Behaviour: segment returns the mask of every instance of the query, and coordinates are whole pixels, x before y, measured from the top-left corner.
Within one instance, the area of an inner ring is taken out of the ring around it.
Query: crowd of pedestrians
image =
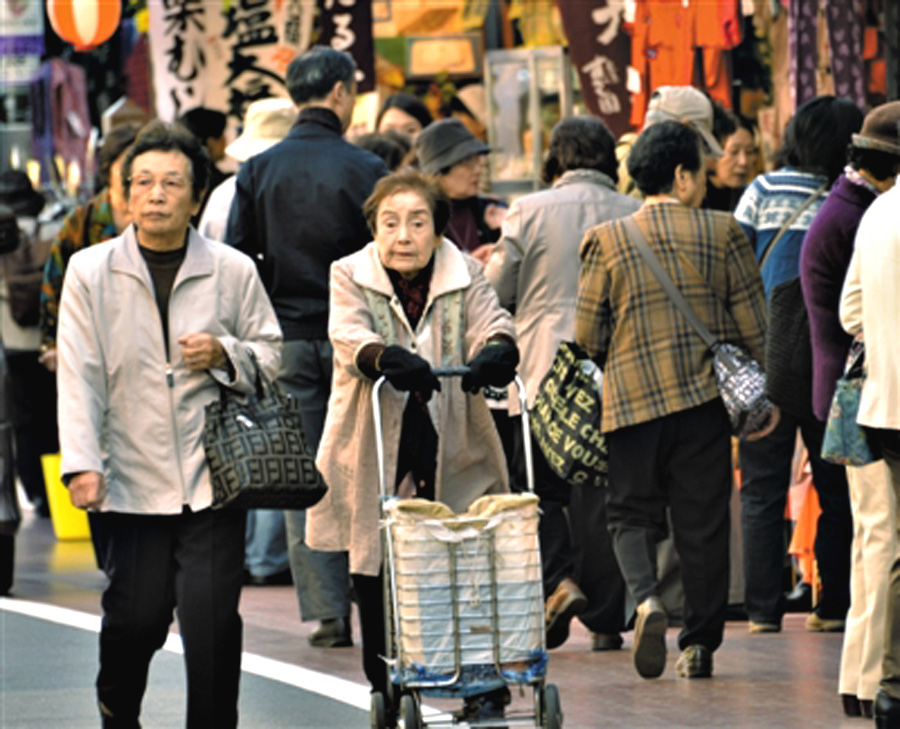
[[[352,602],[358,604],[364,673],[373,690],[391,696],[385,653],[383,562],[379,537],[372,383],[382,377],[387,486],[400,497],[439,500],[462,512],[480,495],[522,489],[525,446],[534,452],[548,649],[564,645],[575,617],[589,629],[593,651],[619,650],[631,628],[634,669],[647,680],[665,671],[667,628],[679,625],[677,674],[688,679],[712,677],[729,610],[742,609],[751,634],[780,632],[785,611],[785,508],[795,450],[806,448],[821,509],[814,550],[822,586],[805,626],[812,632],[845,632],[838,690],[845,715],[874,717],[879,726],[900,728],[900,565],[896,552],[896,500],[900,490],[900,366],[894,354],[900,245],[894,182],[900,170],[900,101],[864,112],[845,99],[822,95],[801,106],[788,124],[772,170],[763,170],[757,128],[690,87],[662,87],[651,96],[644,129],[619,140],[595,117],[564,118],[551,131],[542,177],[548,188],[508,201],[484,193],[489,146],[458,118],[437,119],[415,96],[397,93],[386,100],[372,134],[347,140],[356,98],[355,63],[345,52],[315,47],[287,67],[288,99],[265,99],[248,106],[240,136],[226,148],[223,117],[201,108],[179,120],[111,130],[101,143],[99,192],[62,221],[41,223],[43,200],[21,172],[0,176],[0,230],[4,250],[51,240],[34,321],[14,318],[10,253],[0,260],[0,328],[12,383],[17,474],[39,514],[48,514],[39,455],[56,451],[56,376],[63,478],[75,507],[89,510],[98,563],[106,574],[97,693],[103,727],[137,727],[150,663],[176,613],[185,650],[188,727],[236,727],[242,631],[238,602],[242,585],[294,584],[301,620],[317,622],[308,642],[323,650],[353,645]],[[330,491],[312,510],[216,511],[200,438],[206,404],[219,397],[220,387],[252,392],[257,364],[298,401],[304,433]],[[600,487],[570,484],[551,469],[537,442],[523,443],[519,406],[503,393],[518,371],[531,406],[562,342],[574,342],[603,369],[601,430],[608,450],[608,476]],[[635,245],[647,244],[714,337],[741,347],[767,368],[774,409],[767,425],[734,447],[707,345],[675,306]],[[820,457],[832,398],[853,340],[865,342],[867,368],[858,417],[879,460],[866,466],[839,466]],[[460,716],[468,720],[501,718],[511,695],[503,688],[468,696]],[[740,468],[742,555],[729,548],[735,467]],[[463,379],[437,379],[432,367],[469,366]],[[214,165],[226,155],[241,165],[227,177]],[[785,349],[797,355],[789,373],[776,356]],[[728,574],[742,560],[737,601]]]

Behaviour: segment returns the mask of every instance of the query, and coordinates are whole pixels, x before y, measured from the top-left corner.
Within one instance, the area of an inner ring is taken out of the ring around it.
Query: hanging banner
[[[40,56],[45,52],[44,37],[43,3],[29,0],[0,0],[0,79],[7,84],[30,82],[39,69]]]
[[[375,82],[372,5],[370,0],[318,0],[320,36],[317,41],[317,45],[327,45],[350,54],[355,60],[357,67],[356,79],[359,93],[364,93],[375,90]]]
[[[289,97],[285,85],[285,74],[290,61],[309,47],[315,9],[315,0],[163,0],[149,3],[149,32],[157,117],[170,122],[192,108],[202,106],[226,112],[232,120],[241,121],[248,104],[259,99],[271,97]]]
[[[568,40],[571,60],[579,75],[583,98],[589,111],[602,119],[617,137],[630,129],[630,99],[626,84],[626,71],[630,61],[630,41],[623,28],[625,3],[620,0],[596,0],[592,2],[581,0],[556,0]]]

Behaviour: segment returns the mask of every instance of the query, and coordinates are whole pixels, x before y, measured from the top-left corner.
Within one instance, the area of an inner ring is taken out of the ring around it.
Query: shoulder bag
[[[855,340],[849,351],[844,373],[838,380],[826,425],[821,454],[822,459],[834,463],[847,466],[861,466],[878,461],[880,456],[873,453],[864,430],[857,422],[862,389],[865,381],[865,355],[863,340]]]
[[[211,475],[213,494],[213,508],[247,508],[304,509],[313,506],[323,497],[327,489],[308,448],[297,401],[266,376],[251,351],[250,355],[256,371],[255,393],[243,394],[220,384],[220,397],[206,406],[206,417],[202,441]]]
[[[608,455],[605,439],[600,430],[602,381],[599,368],[577,344],[563,341],[558,348],[552,366],[541,382],[533,407],[529,413],[531,432],[549,467],[557,476],[571,485],[589,485],[598,487],[605,485],[608,471]]]
[[[746,352],[738,346],[717,340],[692,309],[660,262],[632,217],[623,220],[630,238],[672,302],[682,313],[713,354],[713,368],[719,394],[728,413],[733,433],[739,437],[745,437],[764,428],[771,418],[772,405],[765,394],[766,377],[760,365]]]
[[[41,289],[43,280],[44,269],[53,241],[42,239],[40,235],[40,224],[38,224],[31,238],[26,237],[14,252],[5,255],[3,261],[7,286],[11,316],[18,325],[24,327],[37,326],[39,322]]]
[[[787,412],[799,417],[813,418],[812,403],[812,352],[808,314],[806,308],[799,275],[774,287],[768,297],[768,317],[765,344],[765,368],[767,379],[767,394],[770,400]],[[764,268],[772,252],[793,223],[825,190],[827,185],[822,185],[806,199],[784,224],[767,247],[760,261],[760,271]]]

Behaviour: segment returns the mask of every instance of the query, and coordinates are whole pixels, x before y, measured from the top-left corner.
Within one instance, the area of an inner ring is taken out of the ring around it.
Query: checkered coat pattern
[[[609,432],[698,406],[718,397],[710,353],[703,341],[673,304],[628,238],[622,221],[612,221],[588,230],[581,247],[582,264],[576,315],[576,340],[604,369],[602,431]],[[753,250],[735,219],[728,213],[690,208],[673,201],[645,205],[633,216],[657,256],[700,319],[716,337],[746,348],[757,361],[764,362],[765,302],[762,283]]]

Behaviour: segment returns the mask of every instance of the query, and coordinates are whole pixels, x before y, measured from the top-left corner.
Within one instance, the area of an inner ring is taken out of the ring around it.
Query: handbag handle
[[[719,342],[699,318],[662,265],[659,259],[652,250],[645,236],[632,216],[623,220],[627,233],[645,262],[649,267],[671,301],[682,313],[704,342],[711,349],[715,349]]]
[[[798,207],[781,227],[778,232],[769,243],[764,250],[760,260],[759,266],[761,271],[765,266],[770,256],[774,251],[778,243],[791,226],[799,217],[828,187],[827,181],[818,188]]]
[[[273,390],[273,384],[271,380],[262,369],[258,361],[256,354],[252,348],[247,347],[247,353],[255,371],[254,383],[256,395],[258,399],[262,399],[267,391],[270,392]],[[230,388],[218,382],[220,391],[220,401],[223,407]]]

